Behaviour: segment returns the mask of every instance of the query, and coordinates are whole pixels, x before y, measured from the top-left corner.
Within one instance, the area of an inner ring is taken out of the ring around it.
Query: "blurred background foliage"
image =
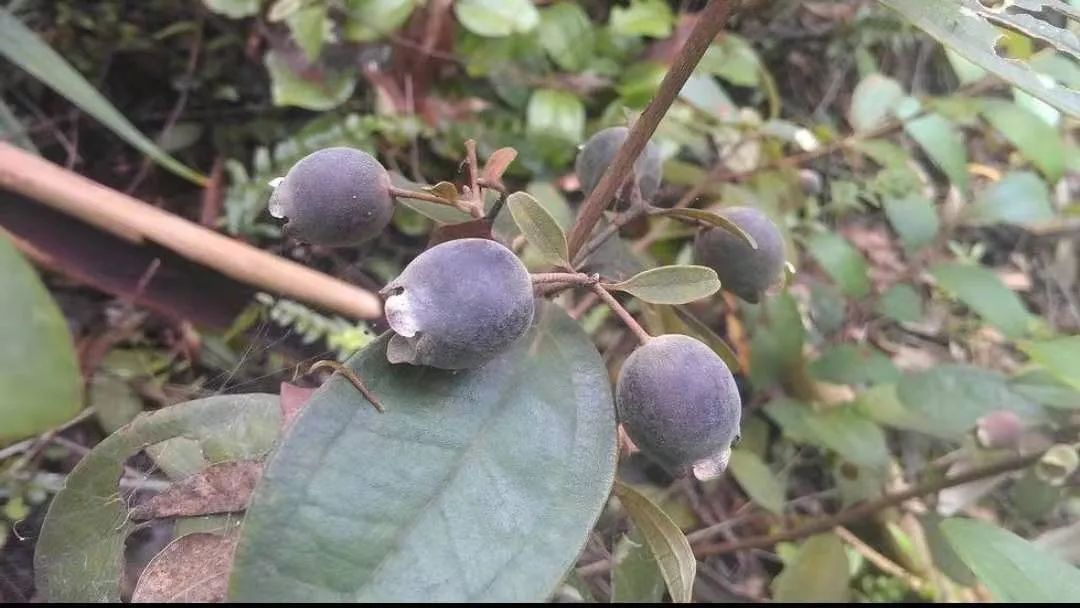
[[[697,600],[968,600],[1033,597],[1043,573],[1080,560],[1080,498],[1076,476],[1080,389],[1080,124],[1068,104],[989,72],[876,1],[743,1],[725,34],[714,42],[655,135],[664,159],[664,182],[657,205],[759,206],[783,227],[795,273],[788,285],[756,306],[725,297],[678,308],[643,304],[639,310],[653,333],[688,333],[725,342],[739,361],[745,408],[742,436],[726,478],[702,484],[670,479],[638,455],[622,460],[620,477],[660,505],[702,551],[694,593]],[[92,178],[252,243],[365,286],[381,286],[423,247],[436,220],[422,207],[398,206],[392,230],[361,250],[333,251],[287,242],[265,208],[271,181],[308,152],[339,144],[375,151],[402,182],[424,185],[456,173],[465,138],[477,139],[481,159],[507,145],[520,153],[505,180],[532,193],[567,226],[581,197],[572,169],[577,146],[601,127],[631,122],[652,96],[694,18],[688,3],[648,0],[620,2],[500,0],[255,0],[50,2],[15,0],[0,9],[0,52],[10,61],[0,73],[0,138],[31,148]],[[46,267],[43,289],[13,249],[0,251],[4,311],[47,310],[49,327],[68,325],[77,349],[60,340],[42,341],[70,370],[45,363],[21,377],[0,370],[2,393],[56,404],[55,409],[0,406],[1,598],[31,598],[28,557],[43,506],[85,449],[142,411],[215,392],[275,388],[296,377],[297,364],[328,354],[343,359],[384,327],[354,323],[263,294],[237,311],[205,292],[205,306],[231,311],[228,327],[211,327],[136,307]],[[582,576],[569,580],[559,597],[659,601],[665,592],[657,568],[613,501],[581,558]],[[1036,465],[919,496],[832,531],[735,553],[721,545],[790,528],[805,518],[838,511],[909,486],[1032,451],[1046,452]],[[1059,92],[1080,88],[1076,22],[1063,8],[1047,38],[1018,27],[997,30],[991,54],[1032,68]],[[596,269],[617,278],[636,271],[639,257],[660,264],[689,262],[690,229],[656,218],[601,251]],[[581,317],[614,373],[634,340],[599,307]],[[20,358],[19,328],[3,325],[4,363]],[[135,463],[128,485],[153,487],[153,461]],[[149,530],[140,541],[150,547],[170,538]],[[985,559],[1011,553],[1016,565]]]

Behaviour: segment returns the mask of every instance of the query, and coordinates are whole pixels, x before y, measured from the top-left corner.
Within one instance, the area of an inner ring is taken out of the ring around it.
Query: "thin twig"
[[[336,361],[330,360],[322,360],[315,363],[308,368],[308,373],[324,368],[329,368],[341,374],[369,401],[378,412],[383,413],[385,410],[381,403],[354,372],[346,366]]]
[[[926,481],[904,490],[882,496],[877,499],[858,504],[829,516],[824,516],[803,525],[768,535],[756,536],[723,543],[708,543],[703,529],[689,535],[696,558],[702,558],[726,554],[742,550],[767,548],[783,542],[796,540],[859,521],[876,513],[914,498],[934,493],[941,490],[989,477],[1026,468],[1037,462],[1045,452],[1014,456],[951,476],[946,476]],[[584,577],[606,571],[611,567],[611,561],[601,560],[580,567],[577,572]],[[715,534],[726,530],[727,526],[717,525],[709,529]]]
[[[537,273],[530,275],[533,285],[544,284],[553,284],[551,283],[585,286],[590,286],[599,282],[599,275],[594,274],[576,273],[548,272],[550,273]]]
[[[839,537],[850,545],[857,552],[885,573],[905,582],[912,590],[919,591],[926,587],[926,582],[879,552],[842,526],[836,526],[833,530]]]
[[[582,205],[578,218],[571,230],[568,242],[570,256],[573,260],[588,238],[603,212],[630,171],[634,163],[705,52],[727,20],[731,3],[729,0],[711,0],[699,14],[697,21],[660,85],[659,90],[630,130],[627,137],[597,185]]]
[[[616,300],[612,294],[599,284],[593,284],[591,287],[592,291],[604,301],[634,333],[642,344],[647,343],[652,337],[645,330],[621,304]]]
[[[614,218],[605,228],[592,237],[589,241],[578,253],[574,258],[573,264],[575,268],[581,265],[606,242],[619,231],[622,227],[647,214],[648,210],[648,206],[641,206],[630,209]]]
[[[770,547],[778,543],[803,538],[863,519],[880,511],[914,498],[981,479],[1025,468],[1037,462],[1043,453],[1039,453],[1016,456],[991,464],[975,468],[953,476],[946,476],[926,481],[905,490],[885,495],[877,499],[859,504],[830,516],[823,517],[800,526],[769,535],[746,538],[726,543],[706,544],[694,548],[698,557],[719,555],[741,550]]]

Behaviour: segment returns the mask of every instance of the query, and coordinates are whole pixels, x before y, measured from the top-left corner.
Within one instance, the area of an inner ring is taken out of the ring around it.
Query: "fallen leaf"
[[[132,597],[132,603],[218,603],[225,599],[229,574],[238,534],[236,530],[224,535],[200,533],[183,536],[173,541],[152,559],[141,575]]]
[[[174,483],[167,489],[131,510],[132,519],[141,520],[245,511],[255,485],[262,473],[263,465],[261,461],[246,460],[221,463],[209,466],[205,470]]]

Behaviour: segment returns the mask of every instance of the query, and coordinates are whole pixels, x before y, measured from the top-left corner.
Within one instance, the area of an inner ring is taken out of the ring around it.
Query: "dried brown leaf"
[[[229,574],[239,532],[234,531],[224,535],[201,533],[184,536],[175,540],[153,558],[141,575],[132,597],[133,603],[218,603],[225,599]]]
[[[246,509],[252,492],[263,470],[263,463],[259,461],[235,461],[212,465],[201,472],[178,481],[164,491],[132,509],[131,517],[136,520],[202,515],[242,511]]]

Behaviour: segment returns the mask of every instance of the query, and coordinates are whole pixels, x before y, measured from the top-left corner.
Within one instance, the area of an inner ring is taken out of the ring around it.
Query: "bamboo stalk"
[[[270,292],[328,309],[352,318],[373,319],[381,315],[381,301],[375,294],[330,276],[261,250],[162,210],[88,179],[11,145],[0,141],[0,187],[19,193],[133,242],[152,241],[198,263],[213,268],[226,275]]]

